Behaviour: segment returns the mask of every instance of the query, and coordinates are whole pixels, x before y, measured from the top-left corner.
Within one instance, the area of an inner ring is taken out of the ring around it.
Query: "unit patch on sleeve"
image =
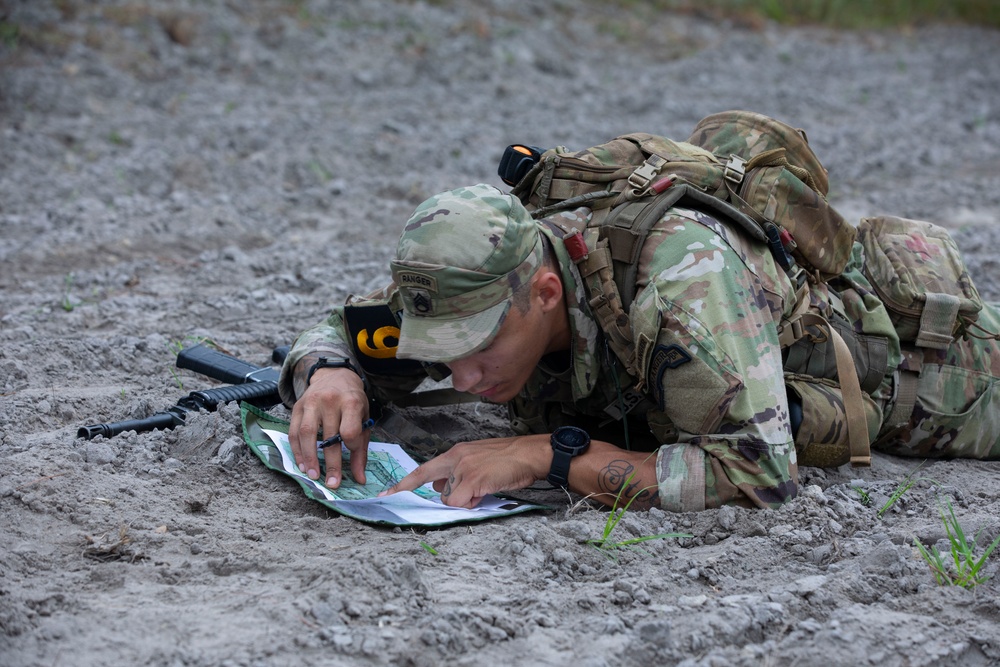
[[[669,345],[657,345],[653,351],[648,366],[647,386],[651,388],[657,402],[662,408],[664,404],[662,393],[662,376],[667,369],[674,369],[692,360],[688,351],[678,344]]]

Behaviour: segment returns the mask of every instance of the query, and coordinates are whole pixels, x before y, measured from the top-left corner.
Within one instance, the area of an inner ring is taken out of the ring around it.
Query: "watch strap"
[[[551,485],[564,489],[568,489],[568,475],[573,455],[565,451],[553,449],[553,457],[549,473],[546,479]]]
[[[313,374],[318,370],[325,368],[348,368],[364,380],[364,378],[347,357],[339,357],[329,358],[322,355],[310,368],[307,375],[306,384],[307,388],[310,385]]]

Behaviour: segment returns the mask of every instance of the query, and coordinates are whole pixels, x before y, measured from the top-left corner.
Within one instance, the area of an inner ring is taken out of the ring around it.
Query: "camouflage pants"
[[[967,336],[957,340],[944,350],[927,349],[904,346],[894,399],[885,408],[883,426],[873,448],[896,455],[932,458],[1000,459],[1000,341]],[[1000,332],[1000,304],[986,304],[980,314],[978,322],[986,331]],[[910,374],[911,386],[915,388],[914,406],[909,418],[894,407],[905,403],[906,383],[905,374]],[[984,335],[982,331],[972,330],[977,334]]]

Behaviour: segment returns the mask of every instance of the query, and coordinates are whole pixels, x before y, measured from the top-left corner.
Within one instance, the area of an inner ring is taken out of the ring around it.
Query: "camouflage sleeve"
[[[797,471],[782,371],[782,359],[775,322],[785,308],[787,280],[780,276],[765,249],[756,248],[702,213],[676,209],[657,227],[644,247],[639,292],[631,310],[634,336],[652,339],[645,361],[645,381],[659,408],[648,415],[651,427],[664,443],[657,455],[658,484],[662,507],[675,511],[690,511],[730,504],[777,508],[797,494]]]

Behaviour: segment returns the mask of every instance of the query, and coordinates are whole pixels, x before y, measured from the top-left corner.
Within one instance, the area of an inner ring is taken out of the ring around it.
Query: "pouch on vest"
[[[851,455],[847,415],[839,385],[833,380],[793,374],[785,374],[785,382],[795,435],[794,439],[798,466],[838,467],[851,461]],[[866,394],[861,393],[869,442],[875,437],[881,424],[881,412],[873,400]]]
[[[911,342],[923,348],[945,349],[977,319],[983,304],[964,263],[957,245],[945,229],[931,223],[888,216],[863,218],[859,226],[858,239],[864,248],[865,258],[863,271],[887,309],[901,341]]]
[[[856,332],[846,317],[837,313],[833,313],[827,318],[829,323],[841,335],[848,347],[858,376],[861,389],[869,395],[878,389],[888,369],[888,359],[887,342],[884,337]],[[836,378],[838,370],[835,351],[832,344],[827,340],[821,343],[815,343],[817,336],[805,336],[785,350],[784,371],[819,378]]]

